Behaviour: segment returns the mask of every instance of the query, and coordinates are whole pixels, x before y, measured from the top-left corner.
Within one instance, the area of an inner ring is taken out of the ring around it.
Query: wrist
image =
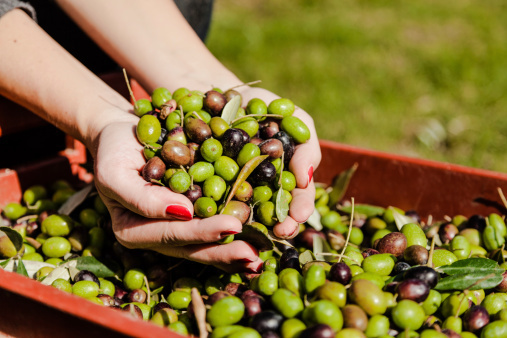
[[[78,139],[81,135],[81,140],[87,148],[94,159],[96,156],[98,147],[99,139],[104,129],[113,124],[122,123],[130,123],[134,126],[137,125],[139,118],[133,114],[132,106],[125,100],[122,102],[118,102],[118,105],[108,102],[103,102],[98,105],[101,106],[96,108],[82,107],[89,113],[81,115],[86,117],[82,125],[84,127],[78,133]],[[135,138],[135,130],[133,136]]]

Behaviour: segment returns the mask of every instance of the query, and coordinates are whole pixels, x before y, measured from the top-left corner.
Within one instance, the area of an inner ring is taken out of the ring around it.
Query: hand
[[[295,116],[301,119],[310,129],[311,137],[307,143],[298,145],[294,154],[289,164],[289,168],[296,178],[296,187],[292,192],[293,199],[290,205],[289,215],[284,222],[276,224],[272,230],[277,237],[287,239],[295,237],[298,233],[299,227],[299,223],[305,222],[310,216],[314,209],[315,187],[313,180],[313,173],[317,168],[321,160],[321,152],[313,120],[309,114],[296,106]],[[279,97],[271,92],[261,88],[249,87],[241,87],[237,89],[243,95],[243,106],[252,98],[259,98],[264,100],[268,104]]]
[[[204,219],[192,218],[194,205],[183,195],[174,193],[170,189],[146,182],[139,173],[146,162],[142,154],[142,145],[137,141],[135,130],[138,119],[132,115],[125,120],[108,124],[100,134],[95,159],[95,184],[100,195],[111,214],[113,230],[119,242],[129,248],[150,249],[169,256],[178,257],[213,265],[225,271],[244,271],[257,272],[263,264],[255,248],[242,240],[223,245],[214,243],[229,234],[241,232],[242,226],[239,220],[229,215],[219,215]]]

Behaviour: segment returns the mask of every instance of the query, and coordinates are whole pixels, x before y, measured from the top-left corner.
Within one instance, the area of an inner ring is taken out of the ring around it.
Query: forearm
[[[172,1],[166,0],[133,1],[115,0],[90,0],[86,1],[74,0],[56,0],[65,12],[114,59],[150,91],[162,85],[172,91],[183,86],[193,89],[208,90],[214,85],[225,89],[241,83],[239,79],[233,74],[214,57],[191,28]]]
[[[83,141],[93,153],[94,141],[104,126],[114,120],[134,118],[131,114],[126,113],[131,109],[130,103],[83,66],[55,42],[24,12],[18,8],[9,12],[0,19],[0,88],[0,94],[24,106],[77,139]]]

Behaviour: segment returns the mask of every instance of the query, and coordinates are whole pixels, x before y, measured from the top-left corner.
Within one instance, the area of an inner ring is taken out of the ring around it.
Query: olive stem
[[[501,199],[503,203],[505,208],[507,209],[507,200],[504,194],[503,193],[502,189],[499,187],[498,186],[497,190]]]
[[[247,86],[260,83],[261,81],[262,80],[258,80],[250,82],[240,84],[232,87],[227,90],[226,91],[230,90],[244,86]]]
[[[199,333],[199,338],[208,338],[208,332],[206,324],[206,308],[202,298],[197,288],[192,288],[191,291],[192,306],[195,317],[198,325]]]
[[[198,119],[203,120],[201,116],[196,113],[198,112],[192,111],[191,114],[192,115],[196,116]]]
[[[176,268],[180,265],[184,263],[185,261],[183,258],[181,261],[170,267],[165,271],[169,271],[168,272]]]
[[[145,274],[144,279],[144,280],[146,287],[147,291],[146,304],[150,304],[151,295],[151,291],[149,285],[148,280]]]
[[[432,260],[435,244],[436,236],[438,235],[434,235],[432,239],[431,246],[429,253],[428,261],[426,265],[432,268],[433,266]]]
[[[282,115],[272,114],[249,114],[237,118],[231,121],[230,124],[231,125],[240,120],[243,119],[250,117],[270,117],[283,119],[283,117]]]
[[[22,223],[22,222],[37,218],[37,216],[33,215],[28,215],[17,219],[16,222],[16,224]]]
[[[463,294],[463,298],[461,299],[456,312],[454,315],[454,316],[456,319],[459,315],[460,310],[464,300],[465,300],[468,292],[468,290],[464,290]]]
[[[184,127],[184,117],[182,105],[179,106],[180,110],[180,119],[181,127]]]
[[[152,150],[157,150],[162,149],[162,146],[155,147],[155,146],[150,145],[144,142],[143,143],[144,147],[145,147]]]
[[[284,151],[282,151],[281,161],[280,170],[280,175],[278,185],[279,185],[281,189],[282,187],[282,175],[284,167]]]
[[[348,232],[345,244],[342,250],[341,255],[343,255],[339,257],[338,262],[341,262],[342,256],[343,256],[348,244],[351,234],[352,227],[353,223],[354,215],[354,199],[352,196],[351,200],[352,206],[351,211],[351,215]]]
[[[126,71],[125,67],[124,69],[123,67],[123,73],[125,78],[126,84],[128,88],[129,93],[134,103],[135,106],[136,104],[136,100],[130,85]]]

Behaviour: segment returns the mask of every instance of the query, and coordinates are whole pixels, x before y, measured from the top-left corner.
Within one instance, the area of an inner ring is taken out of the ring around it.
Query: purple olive
[[[153,180],[159,180],[163,177],[166,170],[166,166],[162,159],[157,156],[156,156],[147,161],[142,170],[142,175],[145,181],[150,182]]]
[[[351,271],[348,265],[343,262],[337,262],[332,265],[330,270],[329,273],[329,279],[333,281],[335,281],[341,284],[346,285],[351,281],[352,275]]]
[[[428,297],[430,290],[429,286],[423,281],[419,279],[406,279],[398,284],[397,289],[398,296],[400,300],[407,299],[414,301],[418,303],[422,302]]]

